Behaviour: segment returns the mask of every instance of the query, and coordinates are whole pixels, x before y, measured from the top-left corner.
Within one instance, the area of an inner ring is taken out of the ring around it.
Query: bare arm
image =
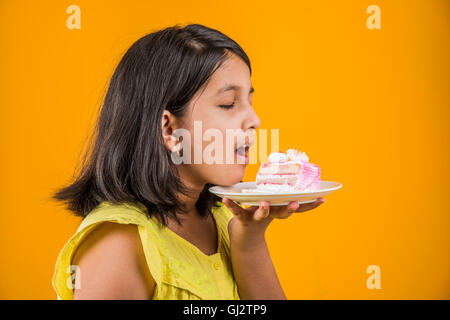
[[[323,203],[323,198],[319,198],[316,202],[299,206],[298,202],[291,202],[288,206],[270,207],[268,202],[262,202],[259,207],[255,206],[245,209],[241,207],[229,199],[225,198],[221,200],[230,210],[234,216],[230,221],[228,228],[230,239],[230,250],[233,273],[238,286],[239,295],[241,299],[270,299],[285,300],[286,298],[273,265],[265,239],[265,232],[271,221],[275,218],[283,219],[288,217],[295,212],[302,212],[313,209]]]
[[[80,273],[80,288],[74,290],[74,299],[87,299],[91,300],[98,299],[151,299],[154,290],[155,282],[150,273],[146,262],[138,230],[136,225],[125,225],[116,223],[106,222],[98,226],[90,233],[86,237],[77,249],[72,259],[72,264],[77,265]]]
[[[285,300],[286,298],[281,286],[271,259],[267,245],[265,240],[264,233],[257,236],[250,237],[242,236],[233,230],[233,228],[239,228],[234,217],[229,225],[231,259],[233,271],[238,287],[239,294],[241,299],[272,299]]]

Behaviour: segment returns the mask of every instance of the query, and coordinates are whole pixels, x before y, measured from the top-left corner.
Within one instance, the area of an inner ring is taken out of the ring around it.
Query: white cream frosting
[[[274,152],[270,154],[268,158],[268,161],[272,163],[277,162],[284,162],[289,161],[289,156],[283,153],[278,152]]]
[[[295,149],[291,149],[287,150],[286,154],[292,162],[293,161],[304,161],[309,162],[309,157],[304,153],[306,152],[302,152]]]

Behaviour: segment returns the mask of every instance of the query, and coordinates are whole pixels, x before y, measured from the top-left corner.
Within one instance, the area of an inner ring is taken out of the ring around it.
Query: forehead
[[[224,89],[224,87],[233,86],[241,87],[244,89],[251,87],[250,71],[247,65],[241,58],[234,54],[230,54],[229,56],[222,64],[214,73],[211,77],[208,85],[206,89],[209,93],[214,95],[222,93],[221,89]]]

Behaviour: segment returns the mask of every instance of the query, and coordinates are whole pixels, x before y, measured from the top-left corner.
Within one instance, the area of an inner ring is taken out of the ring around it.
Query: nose
[[[248,112],[246,115],[246,116],[243,123],[243,128],[244,132],[245,132],[250,129],[256,129],[260,126],[261,122],[259,118],[251,105],[249,105]]]

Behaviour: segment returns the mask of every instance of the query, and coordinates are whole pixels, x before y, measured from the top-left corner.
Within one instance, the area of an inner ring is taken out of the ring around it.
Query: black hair
[[[148,34],[139,39],[127,50],[112,75],[101,110],[97,118],[88,149],[83,156],[80,171],[73,182],[52,194],[52,199],[63,202],[68,210],[79,216],[84,217],[103,201],[119,204],[138,201],[146,207],[147,215],[158,215],[163,224],[167,224],[166,218],[170,217],[181,223],[175,212],[184,212],[184,206],[177,196],[178,192],[189,196],[189,190],[181,182],[174,164],[171,160],[171,153],[163,143],[161,122],[163,111],[167,110],[176,116],[184,116],[188,103],[197,91],[202,88],[227,58],[230,52],[239,56],[248,66],[251,74],[251,67],[249,59],[241,47],[229,37],[218,31],[199,24],[190,24],[184,27],[176,25]],[[196,204],[196,208],[201,215],[205,217],[220,198],[208,191],[211,184],[206,184]]]

